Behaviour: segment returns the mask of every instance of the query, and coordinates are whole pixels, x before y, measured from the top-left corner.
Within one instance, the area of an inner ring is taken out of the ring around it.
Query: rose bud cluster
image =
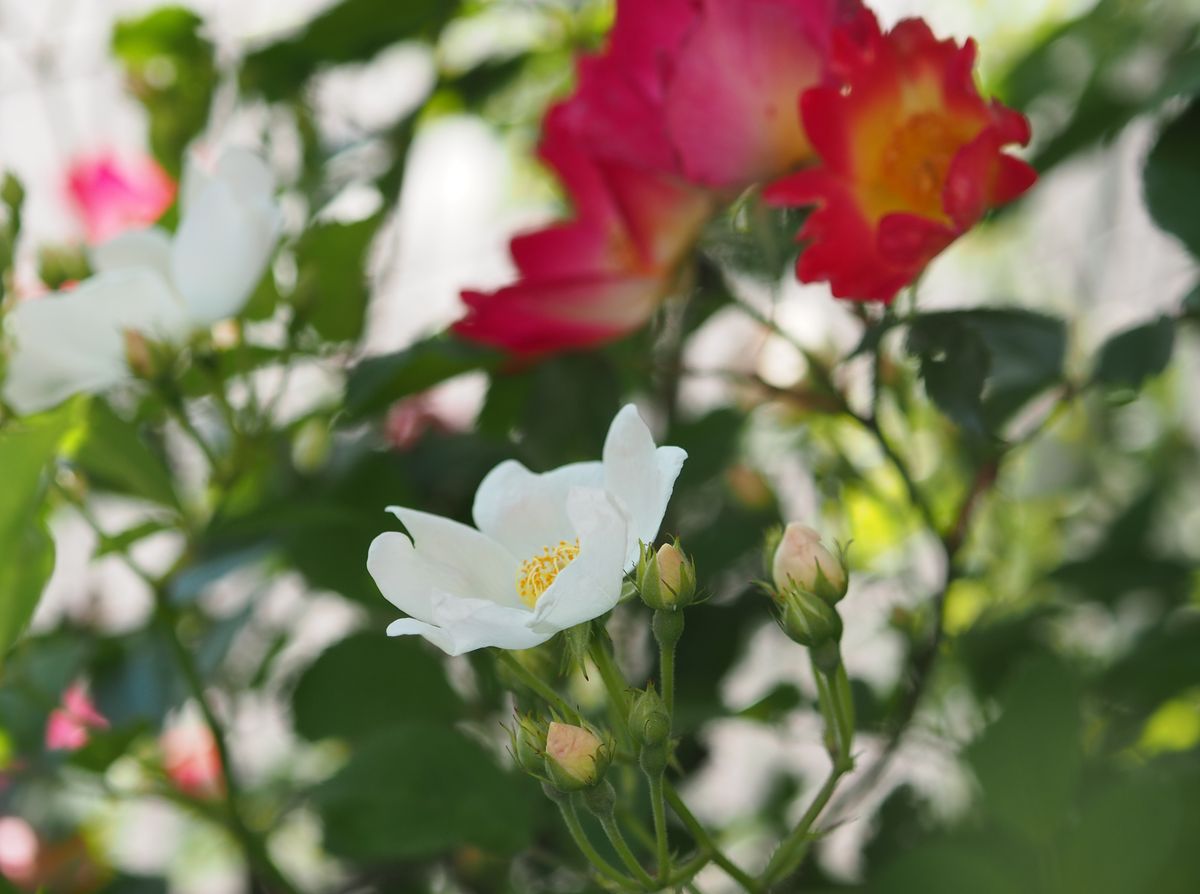
[[[793,522],[786,527],[773,551],[771,562],[773,585],[767,588],[779,610],[778,620],[782,629],[794,641],[813,650],[814,659],[836,663],[838,645],[843,631],[842,622],[835,606],[845,595],[848,585],[848,575],[844,552],[834,555],[822,542],[819,534],[809,527]]]
[[[530,715],[517,716],[515,728],[509,730],[510,747],[516,762],[522,769],[559,793],[566,794],[590,788],[601,782],[616,753],[616,747],[611,737],[589,725],[576,725],[553,720],[548,723]]]

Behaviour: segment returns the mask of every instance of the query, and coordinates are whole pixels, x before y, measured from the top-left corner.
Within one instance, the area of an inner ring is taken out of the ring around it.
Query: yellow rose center
[[[520,598],[528,607],[533,608],[541,596],[553,583],[559,573],[576,558],[579,552],[579,542],[577,538],[574,542],[561,541],[553,548],[543,547],[542,553],[522,562],[517,579],[517,587]]]
[[[949,171],[957,151],[974,136],[966,130],[963,124],[941,114],[927,112],[913,115],[893,132],[890,143],[882,158],[881,178],[887,189],[905,203],[905,209],[933,219],[943,218],[942,191]],[[979,128],[967,121],[971,131]]]

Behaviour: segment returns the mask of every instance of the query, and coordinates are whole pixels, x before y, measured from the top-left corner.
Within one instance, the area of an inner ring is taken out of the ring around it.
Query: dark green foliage
[[[399,41],[431,36],[457,11],[457,0],[404,0],[398,3],[393,0],[342,0],[308,23],[295,34],[257,50],[245,59],[242,72],[242,83],[245,88],[262,94],[269,100],[280,100],[295,94],[314,73],[327,65],[368,60],[380,51]]]
[[[1158,225],[1175,236],[1196,256],[1200,258],[1200,221],[1195,211],[1200,199],[1200,166],[1196,161],[1200,153],[1200,102],[1193,102],[1186,110],[1163,129],[1147,160],[1144,173],[1144,187],[1147,206]]]
[[[1062,320],[1035,312],[1015,309],[983,309],[929,313],[918,316],[911,324],[908,339],[908,351],[919,359],[922,379],[931,400],[967,432],[977,437],[993,433],[1029,400],[1060,381],[1066,348],[1066,331]]]
[[[469,844],[495,853],[512,853],[527,845],[533,830],[537,790],[531,779],[519,778],[499,769],[491,755],[465,736],[445,726],[414,721],[396,727],[356,747],[347,766],[313,792],[314,801],[325,823],[325,845],[332,854],[368,863],[420,859],[452,851]]]
[[[298,683],[292,698],[296,729],[303,736],[313,740],[333,736],[359,741],[389,727],[418,720],[448,723],[460,716],[463,706],[460,698],[448,684],[441,662],[432,654],[424,642],[412,637],[388,639],[380,629],[347,638],[330,647],[306,671]]]

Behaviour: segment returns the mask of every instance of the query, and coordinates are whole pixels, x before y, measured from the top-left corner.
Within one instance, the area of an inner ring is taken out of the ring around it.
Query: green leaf
[[[380,631],[357,635],[336,643],[319,656],[301,677],[292,698],[296,730],[310,741],[335,736],[359,741],[390,726],[415,720],[451,722],[460,715],[462,701],[448,683],[442,664],[415,637],[390,639]]]
[[[4,484],[0,489],[0,660],[28,623],[54,564],[53,543],[42,523],[46,473],[76,423],[78,404],[71,402],[51,412],[15,421],[0,432],[0,468],[3,472]]]
[[[348,417],[355,420],[384,411],[395,401],[420,392],[460,374],[477,370],[489,370],[498,365],[502,355],[493,350],[442,335],[438,335],[419,342],[397,353],[364,359],[351,372],[347,383],[345,410]]]
[[[175,176],[179,176],[187,145],[205,128],[217,79],[213,45],[201,35],[203,20],[192,11],[176,6],[160,8],[139,19],[122,21],[115,26],[112,44],[114,54],[123,62],[132,93],[144,104],[150,119],[150,143],[156,159]]]
[[[977,435],[995,431],[1030,399],[1061,380],[1066,347],[1066,328],[1060,319],[1021,309],[979,309],[922,314],[910,325],[908,351],[919,358],[922,377],[931,400],[968,432]]]
[[[875,894],[1003,894],[1036,889],[1032,885],[1036,877],[1025,854],[1018,852],[1014,855],[1001,846],[1003,842],[977,840],[961,836],[953,836],[945,840],[930,843],[908,849],[887,865],[879,877],[866,889]]]
[[[280,100],[299,93],[307,80],[321,68],[329,65],[367,60],[385,48],[399,41],[434,36],[457,10],[459,0],[359,0],[343,0],[312,20],[294,35],[253,52],[244,60],[241,79],[244,89],[260,93],[269,100]]]
[[[528,845],[532,836],[535,805],[539,796],[531,781],[504,772],[481,746],[449,727],[414,721],[357,746],[347,766],[314,791],[314,801],[324,822],[325,846],[334,856],[363,861],[393,861],[429,858],[470,844],[490,852],[513,853]],[[364,686],[380,686],[379,680],[362,682]],[[395,678],[394,685],[404,685],[403,678]]]
[[[53,571],[55,555],[54,542],[40,521],[31,522],[15,531],[10,531],[0,541],[0,667],[3,662],[3,655],[22,632],[32,617],[45,585]]]
[[[1174,345],[1175,320],[1165,315],[1153,322],[1141,325],[1114,335],[1100,349],[1094,375],[1097,382],[1110,387],[1138,391],[1146,380],[1162,373],[1170,363]]]
[[[990,815],[1014,834],[1033,842],[1042,842],[1063,825],[1075,797],[1083,760],[1081,741],[1082,724],[1078,692],[1069,671],[1055,660],[1040,658],[1027,661],[1016,670],[1001,696],[1001,715],[970,748],[968,755],[984,794],[984,805]]]
[[[163,459],[143,439],[137,426],[118,417],[104,400],[93,400],[89,409],[86,433],[74,456],[74,461],[98,487],[141,498],[175,508],[179,508],[179,501]]]
[[[305,232],[296,249],[298,281],[293,301],[298,311],[325,338],[332,341],[349,341],[357,338],[362,331],[369,294],[368,282],[364,272],[369,248],[383,218],[377,214],[368,218],[350,223],[327,222],[316,224]]]
[[[1181,115],[1163,129],[1148,157],[1144,171],[1144,189],[1148,209],[1158,225],[1178,238],[1195,256],[1200,257],[1200,215],[1195,211],[1200,205],[1200,166],[1196,163],[1200,148],[1200,101],[1194,101]]]
[[[1058,852],[1062,861],[1063,890],[1091,894],[1124,894],[1128,892],[1160,890],[1157,876],[1177,843],[1182,805],[1177,787],[1168,780],[1154,778],[1152,773],[1143,771],[1104,787],[1086,800]]]

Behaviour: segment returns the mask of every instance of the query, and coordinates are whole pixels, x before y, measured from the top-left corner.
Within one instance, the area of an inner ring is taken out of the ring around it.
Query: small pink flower
[[[214,737],[208,728],[197,723],[188,722],[169,729],[161,736],[160,743],[163,754],[163,766],[168,777],[180,792],[193,798],[211,798],[220,796],[224,791],[224,774],[219,752]]]
[[[63,695],[62,705],[51,712],[48,719],[44,743],[49,750],[75,751],[87,744],[92,730],[103,730],[109,727],[109,721],[98,712],[82,684],[76,683],[70,686]]]
[[[84,226],[88,241],[92,243],[104,242],[128,229],[139,228],[154,223],[170,206],[175,199],[176,185],[168,174],[150,157],[124,158],[106,152],[77,159],[67,171],[67,186],[70,199]]]
[[[0,817],[0,877],[22,888],[28,888],[35,885],[38,874],[38,863],[40,844],[37,834],[27,821],[15,816]]]

